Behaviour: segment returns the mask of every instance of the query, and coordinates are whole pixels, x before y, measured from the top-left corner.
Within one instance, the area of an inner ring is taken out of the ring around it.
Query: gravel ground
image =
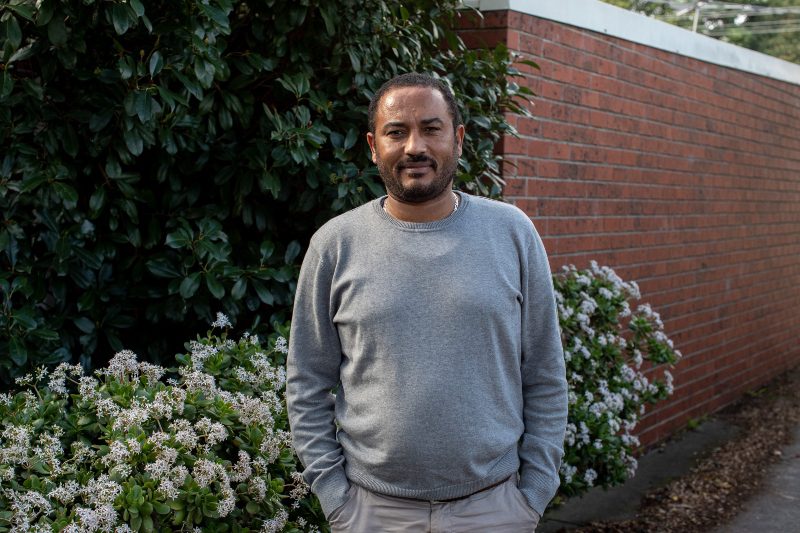
[[[759,490],[767,468],[781,457],[781,447],[791,442],[793,430],[800,422],[800,366],[764,387],[747,395],[737,403],[718,414],[741,428],[739,436],[714,449],[696,464],[690,473],[645,496],[635,519],[619,522],[596,522],[584,528],[569,530],[573,533],[651,533],[655,532],[678,533],[705,532],[728,522],[737,515],[748,498]]]

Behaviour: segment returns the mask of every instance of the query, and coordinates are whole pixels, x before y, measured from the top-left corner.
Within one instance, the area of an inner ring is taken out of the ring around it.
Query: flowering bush
[[[663,330],[663,324],[658,314],[646,303],[632,310],[629,301],[641,299],[638,285],[621,281],[612,269],[592,263],[589,270],[578,270],[572,265],[565,267],[554,279],[569,387],[569,416],[561,475],[560,493],[566,496],[580,494],[595,485],[609,486],[619,484],[634,474],[637,464],[632,452],[640,443],[632,433],[647,404],[653,404],[673,393],[671,374],[666,370],[660,375],[656,374],[656,365],[673,365],[681,356]]]
[[[50,374],[44,369],[16,381],[26,388],[14,395],[0,394],[0,531],[265,531],[316,531],[325,519],[296,468],[297,461],[291,448],[283,394],[286,340],[277,336],[263,349],[256,337],[246,335],[238,342],[210,335],[187,344],[190,353],[178,356],[178,369],[169,370],[137,360],[130,350],[117,353],[106,368],[86,376],[79,365],[61,364]],[[213,326],[229,327],[226,317],[219,315]]]
[[[297,469],[299,463],[291,447],[284,397],[286,340],[276,334],[264,349],[256,337],[245,334],[238,342],[212,334],[187,344],[189,353],[177,356],[178,368],[168,370],[136,359],[132,351],[119,351],[106,367],[86,376],[80,365],[61,364],[50,373],[43,368],[16,381],[25,388],[13,395],[0,394],[0,531],[239,531],[290,532],[327,530],[323,514]],[[672,394],[672,377],[666,370],[658,379],[642,369],[676,362],[681,356],[663,332],[663,322],[647,304],[632,311],[629,301],[641,298],[636,284],[623,282],[611,269],[593,264],[583,272],[570,265],[554,277],[566,361],[570,405],[565,457],[561,470],[561,495],[576,495],[595,485],[609,486],[620,483],[635,473],[636,461],[632,455],[639,442],[632,433],[646,406]],[[229,328],[228,318],[219,314],[213,327]]]

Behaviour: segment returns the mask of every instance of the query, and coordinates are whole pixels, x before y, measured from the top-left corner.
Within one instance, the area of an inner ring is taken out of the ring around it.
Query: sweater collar
[[[459,191],[452,191],[459,196],[459,208],[445,218],[429,222],[410,222],[398,220],[387,213],[383,208],[383,203],[388,196],[385,195],[372,201],[374,210],[382,220],[398,228],[407,231],[415,231],[419,232],[426,231],[435,231],[449,226],[461,218],[470,204],[469,195],[463,193]]]

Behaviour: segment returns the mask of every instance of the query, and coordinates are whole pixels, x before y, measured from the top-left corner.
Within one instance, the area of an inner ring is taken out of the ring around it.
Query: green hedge
[[[506,81],[516,73],[507,49],[469,51],[454,32],[457,1],[307,0],[104,1],[0,0],[0,375],[6,381],[33,366],[71,360],[95,368],[124,346],[156,362],[170,362],[186,333],[223,310],[238,327],[257,333],[288,318],[297,267],[309,235],[324,221],[383,192],[363,138],[369,96],[391,75],[412,70],[436,72],[448,79],[463,107],[468,133],[457,185],[476,194],[499,195],[502,184],[493,145],[509,129],[502,110],[521,112],[518,102],[530,92]]]

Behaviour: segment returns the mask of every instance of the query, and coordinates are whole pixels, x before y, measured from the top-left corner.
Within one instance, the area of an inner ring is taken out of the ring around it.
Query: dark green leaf
[[[269,241],[263,241],[260,245],[260,258],[262,262],[266,261],[271,256],[274,251],[275,247],[273,242]]]
[[[123,80],[129,79],[134,75],[136,71],[136,66],[133,60],[130,56],[125,55],[118,60],[117,66],[120,76]],[[129,115],[133,113],[129,113]]]
[[[145,9],[143,5],[140,0],[129,0],[129,3],[132,8],[137,16],[142,17],[145,13]]]
[[[89,251],[83,247],[75,247],[72,251],[84,265],[93,270],[98,270],[102,265],[102,256],[98,255]]]
[[[22,32],[16,17],[10,16],[4,21],[0,21],[0,34],[4,34],[7,43],[10,44],[14,52],[18,48],[22,40]]]
[[[86,317],[80,317],[73,320],[73,322],[83,333],[90,334],[94,332],[96,328],[95,323]]]
[[[65,203],[70,204],[76,204],[78,200],[78,193],[75,188],[70,185],[66,183],[57,181],[53,183],[53,187],[58,195]]]
[[[91,115],[89,122],[89,127],[91,131],[96,132],[100,131],[107,126],[113,116],[113,110],[107,109]]]
[[[178,79],[187,91],[198,100],[203,100],[203,90],[199,85],[179,72],[175,71],[173,73]]]
[[[233,122],[231,114],[227,109],[224,108],[220,110],[219,115],[220,126],[225,130],[231,129],[233,125]]]
[[[168,234],[164,243],[169,247],[178,249],[190,247],[193,241],[193,236],[186,228],[181,228],[176,231]]]
[[[134,108],[139,120],[143,123],[148,121],[152,117],[154,109],[153,108],[153,100],[151,96],[144,91],[136,91],[134,99]]]
[[[286,248],[286,253],[284,259],[287,264],[291,264],[297,257],[300,253],[300,243],[296,241],[292,241]]]
[[[105,166],[105,171],[108,177],[113,179],[121,176],[122,172],[120,165],[117,159],[112,156],[108,160]]]
[[[176,107],[176,103],[184,106],[188,105],[187,101],[183,96],[179,95],[160,85],[157,88],[157,89],[162,100],[168,105],[170,109],[174,110]]]
[[[13,335],[9,340],[10,356],[13,362],[18,366],[23,366],[27,363],[28,357],[28,350],[21,338]]]
[[[55,17],[49,21],[48,28],[47,26],[48,37],[51,43],[57,47],[65,45],[67,41],[67,32],[63,17]]]
[[[34,330],[37,326],[36,320],[32,317],[28,310],[24,309],[20,309],[11,313],[11,317],[14,323],[19,326],[27,330]]]
[[[50,1],[42,1],[38,7],[38,11],[35,18],[36,25],[40,27],[47,25],[50,21],[55,13],[56,2],[52,0]]]
[[[351,49],[346,53],[348,53],[352,67],[355,72],[361,72],[361,62],[356,51]]]
[[[231,297],[236,300],[239,300],[245,295],[247,287],[247,278],[242,277],[235,282],[231,290]]]
[[[219,282],[213,274],[206,274],[205,277],[207,287],[209,291],[215,298],[220,299],[225,295],[225,290],[221,283]]]
[[[35,338],[41,341],[48,342],[54,342],[59,340],[59,335],[56,331],[49,329],[40,328],[32,331],[30,335]]]
[[[78,152],[78,141],[77,136],[73,128],[68,124],[67,127],[63,130],[63,134],[61,136],[61,141],[65,152],[70,156],[74,158]]]
[[[87,289],[91,287],[95,282],[95,278],[92,271],[86,269],[74,267],[70,269],[69,273],[70,277],[74,282],[80,289]]]
[[[319,12],[323,19],[326,29],[326,33],[330,36],[335,35],[336,30],[334,21],[336,18],[335,9],[335,5],[331,3],[323,4],[318,8]]]
[[[196,58],[194,62],[194,73],[201,87],[208,88],[212,86],[215,72],[215,68],[213,64],[201,58]]]
[[[195,294],[198,289],[200,285],[200,280],[201,274],[199,271],[188,276],[181,282],[180,287],[180,296],[186,299],[191,298]]]
[[[110,347],[116,352],[118,352],[124,349],[124,345],[117,335],[113,332],[109,330],[104,330],[103,332]]]
[[[259,178],[259,183],[262,189],[271,193],[274,198],[277,198],[281,188],[280,182],[278,178],[272,174],[268,172],[264,172]]]
[[[181,276],[180,272],[175,267],[170,261],[165,258],[157,258],[151,260],[146,263],[147,269],[156,276],[162,278],[177,278]]]
[[[274,297],[272,294],[261,281],[253,279],[251,282],[256,293],[258,297],[264,304],[268,305],[272,305],[274,302]]]
[[[14,81],[9,70],[4,68],[0,77],[0,99],[4,99],[10,95],[14,87]]]
[[[31,4],[18,3],[4,2],[3,7],[32,22],[33,22],[34,10],[34,6]]]
[[[206,16],[222,28],[229,28],[229,22],[227,14],[223,10],[203,2],[196,4]]]
[[[90,198],[89,203],[90,210],[94,213],[98,213],[103,207],[105,203],[106,199],[106,188],[101,186],[94,192]]]
[[[139,156],[143,151],[143,141],[136,130],[129,130],[131,131],[126,131],[123,135],[126,146],[132,155]]]
[[[111,16],[113,25],[117,34],[122,35],[127,32],[131,24],[128,8],[123,4],[113,4],[111,7]]]
[[[151,56],[149,63],[149,70],[151,77],[156,76],[160,72],[163,67],[163,59],[159,51],[155,51]]]
[[[355,144],[359,136],[359,132],[356,128],[352,128],[348,130],[344,143],[343,148],[347,150],[351,149]]]
[[[16,61],[22,61],[26,60],[30,58],[34,55],[33,45],[29,44],[19,49],[11,55],[6,64],[10,64]],[[8,73],[8,69],[5,69],[4,72]]]

